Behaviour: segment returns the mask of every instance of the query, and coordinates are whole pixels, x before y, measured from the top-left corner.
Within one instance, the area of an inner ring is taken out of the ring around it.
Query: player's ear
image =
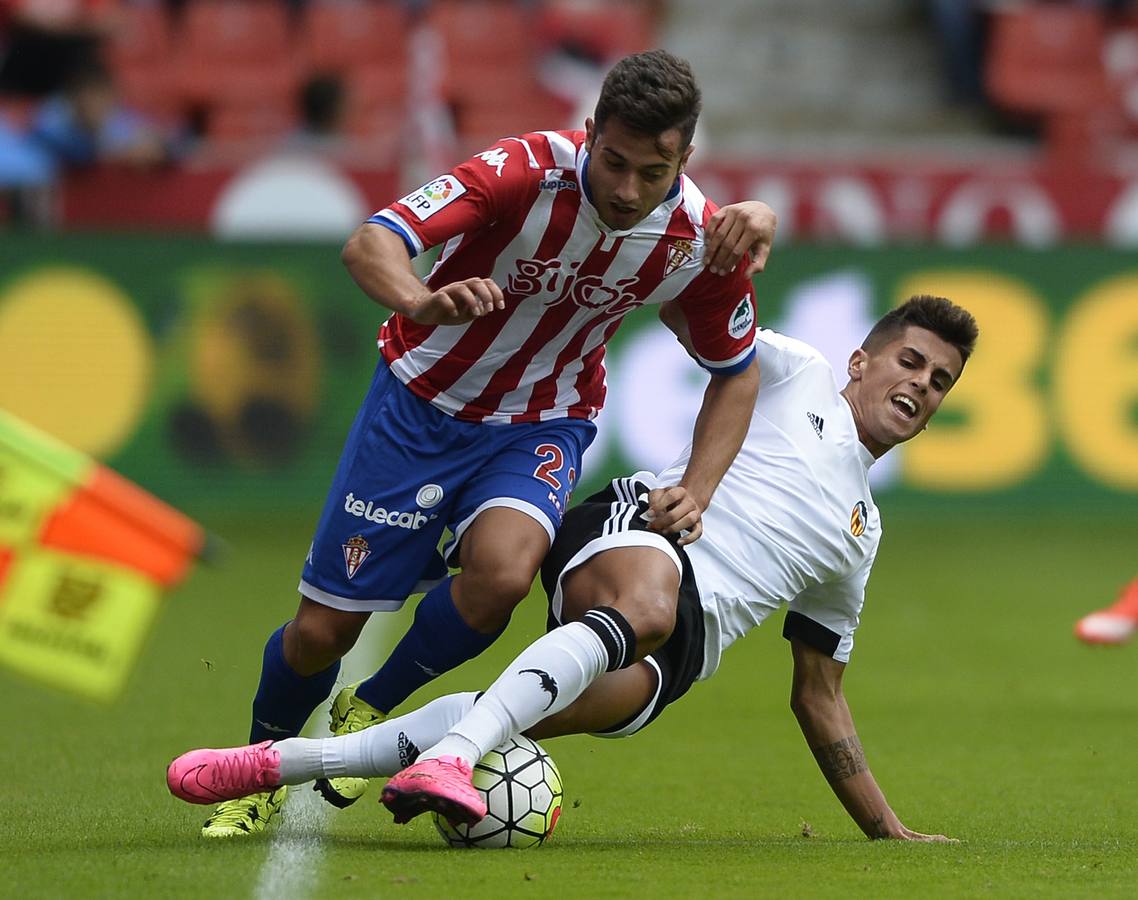
[[[681,156],[678,172],[682,174],[694,150],[694,145],[689,144],[688,146]]]
[[[585,147],[588,152],[592,152],[594,142],[596,133],[594,119],[588,116],[585,121],[585,126],[586,136]]]
[[[850,357],[848,365],[848,375],[851,381],[860,381],[866,364],[868,360],[868,355],[865,350],[861,348],[857,348],[853,352]]]

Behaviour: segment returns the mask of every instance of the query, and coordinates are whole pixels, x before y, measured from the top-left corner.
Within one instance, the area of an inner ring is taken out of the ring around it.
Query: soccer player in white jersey
[[[677,510],[665,494],[655,506],[658,527],[693,527],[741,442],[758,382],[753,346],[755,311],[750,278],[754,265],[736,264],[747,248],[769,249],[774,217],[762,204],[718,211],[683,173],[701,101],[688,63],[659,50],[618,62],[607,78],[594,115],[583,132],[542,132],[507,138],[376,214],[348,240],[342,260],[366,296],[394,313],[378,332],[381,360],[341,457],[300,581],[301,602],[294,618],[269,636],[252,711],[251,741],[294,736],[335,685],[341,657],[352,647],[372,611],[399,609],[409,594],[426,590],[411,627],[377,674],[338,693],[332,709],[333,733],[350,732],[377,722],[425,682],[478,654],[492,643],[526,594],[555,535],[595,428],[591,421],[604,401],[604,346],[626,313],[643,305],[674,301],[688,317],[696,360],[713,373],[696,426],[691,461],[677,479],[690,501]],[[279,791],[221,806],[205,824],[203,835],[229,837],[260,831],[279,812],[284,795]],[[367,786],[360,778],[318,782],[323,797],[339,807],[355,801]],[[442,252],[425,284],[413,273],[412,256],[439,244]],[[452,579],[436,550],[445,528],[453,533],[446,561],[462,570]]]
[[[870,772],[841,688],[882,528],[870,491],[867,470],[887,450],[920,434],[960,376],[978,334],[973,316],[944,298],[917,295],[882,318],[848,360],[848,383],[840,391],[829,364],[812,347],[771,332],[759,332],[756,346],[763,378],[743,446],[702,516],[703,540],[685,544],[676,525],[663,533],[650,527],[662,494],[693,511],[697,503],[676,482],[689,460],[688,452],[658,476],[643,472],[621,479],[570,511],[541,570],[553,628],[519,655],[485,693],[452,694],[359,734],[320,740],[296,739],[223,750],[191,750],[168,768],[168,786],[178,797],[198,803],[330,775],[376,775],[403,769],[388,782],[381,797],[400,823],[431,809],[456,822],[476,822],[486,810],[471,782],[471,765],[509,736],[524,732],[537,739],[572,733],[620,737],[642,729],[695,683],[712,676],[726,647],[787,604],[783,630],[793,657],[792,709],[822,772],[852,818],[869,838],[947,840],[908,829],[894,813]],[[666,318],[691,350],[682,314]]]

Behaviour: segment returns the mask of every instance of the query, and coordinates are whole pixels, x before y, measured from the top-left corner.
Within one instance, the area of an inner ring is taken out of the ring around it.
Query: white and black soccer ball
[[[473,784],[482,794],[488,809],[487,815],[474,826],[453,826],[436,813],[434,817],[437,830],[452,847],[525,848],[540,845],[549,837],[557,823],[562,808],[563,790],[560,774],[552,759],[538,743],[524,736],[516,736],[486,754],[473,769]]]

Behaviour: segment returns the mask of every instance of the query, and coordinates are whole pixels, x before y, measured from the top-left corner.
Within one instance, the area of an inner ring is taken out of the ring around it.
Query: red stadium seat
[[[119,63],[115,70],[115,79],[119,92],[127,106],[159,121],[173,121],[178,119],[182,111],[182,101],[175,74],[165,67],[151,62],[129,63]]]
[[[285,97],[293,103],[299,80],[299,65],[294,55],[284,6],[275,0],[194,0],[187,7],[177,36],[175,66],[177,90],[184,104],[196,108],[240,104],[248,98],[263,96],[271,103]]]
[[[1119,109],[1117,88],[1109,83],[1104,57],[1106,26],[1102,13],[1096,9],[1043,3],[998,14],[994,19],[986,73],[988,91],[993,102],[1009,111],[1038,117],[1043,123],[1049,151],[1056,156],[1080,161],[1108,145],[1122,131],[1123,119]]]
[[[286,96],[290,103],[295,102],[299,82],[298,71],[285,60],[275,63],[247,65],[239,62],[235,63],[218,61],[213,65],[207,65],[201,60],[189,58],[182,60],[176,71],[176,90],[183,104],[191,106],[209,106],[264,97],[269,103]]]
[[[140,5],[129,4],[122,7],[118,24],[111,34],[108,43],[108,59],[113,68],[163,65],[168,62],[172,45],[171,26],[163,3]]]
[[[518,59],[532,59],[535,51],[533,15],[516,0],[438,0],[430,7],[429,20],[440,33],[445,43],[448,63],[451,68],[471,69],[499,64]]]
[[[593,56],[599,61],[611,60],[653,48],[656,44],[656,25],[653,12],[642,0],[552,0],[544,5],[540,15],[539,29],[543,42],[549,45],[572,46]]]
[[[1005,12],[995,16],[988,55],[986,77],[989,94],[994,102],[1012,111],[1046,115],[1055,112],[1074,113],[1100,105],[1109,99],[1102,53],[1105,30],[1102,15],[1094,9],[1045,4]]]
[[[214,107],[209,114],[207,124],[207,134],[211,139],[219,141],[261,139],[273,141],[283,138],[297,126],[297,117],[291,104],[258,102],[223,104]]]
[[[392,60],[388,63],[362,65],[346,72],[348,131],[365,136],[381,132],[389,133],[394,124],[403,118],[407,104],[406,94],[407,80],[405,60]]]
[[[484,149],[501,137],[519,135],[530,131],[556,129],[563,126],[564,110],[558,102],[539,89],[533,89],[528,97],[515,99],[508,104],[461,107],[456,108],[456,129],[458,133],[461,154],[466,156]]]
[[[367,106],[402,104],[406,95],[407,73],[404,62],[400,60],[355,66],[344,73],[352,100]]]
[[[308,71],[337,72],[372,65],[383,67],[405,60],[407,39],[407,17],[403,5],[397,0],[316,0],[308,5],[299,32],[300,54]]]
[[[275,0],[192,0],[185,10],[177,36],[180,52],[199,60],[252,63],[274,63],[288,56],[292,49],[286,11],[283,4]]]

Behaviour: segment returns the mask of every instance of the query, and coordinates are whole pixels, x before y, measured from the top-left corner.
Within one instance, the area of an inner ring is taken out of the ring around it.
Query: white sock
[[[608,654],[604,644],[593,629],[577,621],[560,627],[540,638],[522,652],[458,722],[451,727],[444,738],[421,754],[420,759],[435,758],[446,755],[459,757],[471,765],[511,736],[518,734],[565,708],[607,669]]]
[[[321,739],[293,738],[275,742],[272,746],[280,755],[281,784],[299,784],[321,777],[367,777],[392,775],[409,765],[418,757],[420,749],[436,743],[473,705],[477,693],[467,692],[441,697],[412,712],[370,727],[356,733]]]

